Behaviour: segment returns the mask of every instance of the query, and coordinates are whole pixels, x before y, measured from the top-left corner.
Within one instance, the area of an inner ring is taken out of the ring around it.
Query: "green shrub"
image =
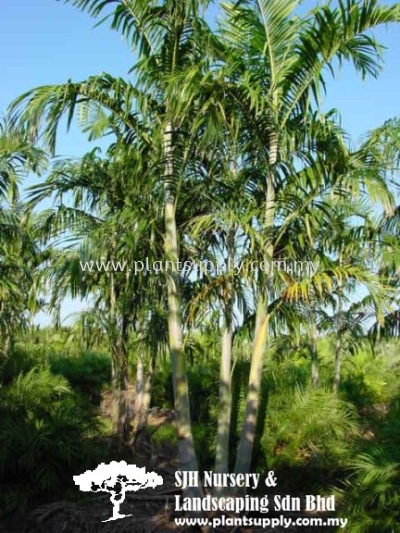
[[[39,350],[29,350],[21,346],[17,346],[12,352],[9,357],[1,362],[0,369],[0,381],[3,385],[11,383],[19,373],[26,373],[34,367],[46,367],[49,358]]]
[[[17,510],[24,511],[32,498],[44,498],[59,492],[63,493],[74,488],[72,476],[75,472],[79,472],[89,464],[97,464],[100,451],[99,447],[91,445],[93,437],[97,434],[97,422],[79,397],[73,393],[65,378],[55,375],[47,368],[34,368],[26,373],[20,373],[10,384],[0,386],[0,417],[2,421],[2,430],[0,434],[0,485],[4,486],[0,493],[0,507],[4,514]]]
[[[167,444],[167,446],[171,446],[177,445],[177,437],[176,430],[174,425],[165,423],[158,427],[152,436],[153,445],[157,448],[164,448]]]
[[[371,409],[377,406],[390,403],[398,394],[400,389],[400,359],[398,354],[394,354],[390,347],[386,344],[387,351],[382,351],[382,347],[378,347],[376,355],[370,351],[361,351],[351,358],[347,360],[343,368],[342,393],[348,399],[354,403],[360,410]]]
[[[188,370],[188,375],[191,415],[193,423],[203,423],[207,425],[210,422],[216,422],[215,411],[213,408],[218,402],[219,387],[219,367],[215,362],[211,362],[207,365],[196,364]]]
[[[351,405],[336,398],[330,391],[298,388],[294,391],[284,389],[270,397],[266,417],[264,433],[261,440],[261,446],[266,458],[266,463],[272,467],[276,466],[313,464],[320,467],[335,469],[347,465],[352,455],[359,431],[356,414]]]
[[[111,362],[110,358],[107,354],[94,352],[83,352],[77,356],[65,355],[53,355],[50,359],[50,367],[53,373],[64,376],[73,388],[78,391],[94,404],[99,404],[102,390],[105,385],[110,383],[111,367]]]
[[[344,506],[343,512],[349,517],[349,521],[352,525],[352,533],[391,533],[400,532],[400,454],[394,450],[389,453],[381,448],[377,447],[370,453],[357,455],[352,466],[352,473],[346,480],[343,487],[337,491],[337,498]]]
[[[153,383],[151,405],[165,409],[174,409],[173,389],[171,368],[169,362],[164,362],[159,363],[153,378]]]
[[[204,423],[194,423],[192,427],[195,445],[196,453],[198,460],[200,471],[204,470],[213,469],[215,458],[215,428],[210,428],[210,426]]]
[[[390,406],[385,416],[380,419],[370,432],[370,438],[364,444],[364,451],[356,455],[350,466],[348,475],[346,479],[337,491],[338,500],[343,506],[343,515],[345,512],[352,524],[352,530],[356,533],[394,533],[400,531],[400,453],[399,446],[400,424],[400,399],[396,399]]]

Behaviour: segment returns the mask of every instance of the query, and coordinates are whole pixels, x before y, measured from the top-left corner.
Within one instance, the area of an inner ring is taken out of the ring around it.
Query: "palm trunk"
[[[129,389],[130,382],[129,377],[129,370],[127,348],[125,343],[120,340],[115,340],[112,349],[112,383],[113,405],[112,419],[113,427],[113,432],[126,442],[129,436],[130,428],[130,423],[132,416],[132,402],[131,393]]]
[[[110,314],[109,312],[110,320],[109,319],[110,327],[109,334],[111,345],[111,383],[112,405],[112,423],[113,433],[118,433],[119,407],[119,395],[120,391],[119,386],[120,379],[119,378],[120,372],[118,354],[116,347],[116,336],[115,332],[116,328],[116,301],[115,280],[115,276],[113,272],[111,272],[110,277]]]
[[[342,319],[343,321],[342,312],[342,282],[340,278],[338,281],[338,302],[337,325],[336,337],[335,356],[334,381],[333,386],[333,391],[336,396],[339,389],[341,373],[342,344]],[[340,254],[339,259],[339,265],[342,266],[342,258]]]
[[[143,358],[141,357],[138,362],[137,380],[136,389],[137,392],[135,406],[135,417],[133,435],[133,444],[136,446],[140,441],[147,427],[148,421],[148,415],[151,403],[153,379],[155,369],[156,353],[153,353],[150,359],[148,370],[146,378],[144,376],[144,369]]]
[[[4,306],[3,301],[0,300],[0,359],[7,359],[10,353],[12,342],[11,336],[7,325],[9,321],[4,315]]]
[[[136,374],[135,397],[135,414],[133,423],[133,427],[131,444],[135,447],[139,445],[141,441],[141,438],[147,425],[147,416],[146,419],[146,426],[144,426],[143,421],[143,411],[144,389],[144,365],[143,356],[141,353],[138,357]]]
[[[150,359],[148,371],[147,376],[144,383],[144,388],[142,406],[142,413],[143,413],[141,421],[141,425],[147,426],[148,415],[151,403],[152,393],[153,380],[155,369],[156,358],[156,354],[154,352]]]
[[[220,370],[219,393],[219,408],[215,467],[215,473],[227,473],[229,468],[229,450],[230,432],[232,403],[231,390],[232,386],[231,381],[231,365],[232,357],[233,329],[232,325],[233,319],[233,292],[231,282],[228,282],[228,295],[225,304],[222,334],[221,359]],[[227,236],[228,260],[228,264],[233,264],[234,256],[234,231],[230,229]],[[220,487],[216,487],[214,491],[215,496],[222,497],[226,494],[228,488]]]
[[[60,331],[61,327],[61,304],[59,303],[57,303],[54,310],[54,313],[53,318],[54,316],[53,323],[53,327],[56,332]]]
[[[215,473],[224,473],[228,472],[229,464],[229,447],[232,403],[231,390],[231,371],[232,349],[233,338],[232,321],[232,310],[230,305],[227,311],[228,315],[224,320],[224,324],[222,338],[222,347],[220,371],[219,398],[219,409],[216,452],[215,469]],[[215,488],[215,496],[220,497],[224,496],[227,490],[222,487]]]
[[[268,310],[269,293],[272,283],[272,271],[270,267],[266,287],[260,289],[258,296],[258,301],[256,313],[256,321],[252,355],[244,421],[236,456],[235,473],[246,473],[250,471],[261,390],[262,375],[268,334],[268,325],[270,317]],[[266,251],[268,260],[272,262],[274,250],[273,240],[272,231],[274,225],[275,211],[275,181],[274,177],[275,167],[278,157],[278,144],[275,132],[270,134],[269,145],[269,168],[266,198],[265,222],[264,229],[270,243]]]
[[[119,361],[120,371],[118,387],[117,410],[117,433],[124,441],[128,440],[130,429],[130,423],[132,415],[132,403],[131,394],[129,388],[129,376],[128,359],[126,351],[123,347],[119,346],[118,349],[118,353],[117,357]]]
[[[144,386],[144,365],[143,356],[141,353],[138,357],[137,366],[136,377],[136,381],[135,412],[135,418],[139,421],[141,411],[143,406]]]
[[[0,349],[1,358],[5,360],[9,357],[11,349],[11,337],[6,327],[2,325],[1,328]]]
[[[168,320],[169,346],[171,355],[174,398],[180,465],[182,471],[198,471],[198,465],[194,445],[191,421],[189,395],[185,356],[183,350],[183,332],[181,310],[180,280],[178,269],[178,244],[175,211],[175,196],[172,182],[174,170],[173,163],[173,152],[172,125],[168,122],[164,134],[165,177],[164,181],[165,217],[165,252],[166,258],[172,266],[166,273],[168,296]],[[202,492],[201,487],[187,487],[186,492],[186,497],[201,497]]]
[[[115,275],[111,271],[110,282],[110,330],[109,332],[111,344],[111,364],[112,412],[112,422],[113,432],[125,441],[128,439],[132,407],[129,389],[129,373],[127,347],[128,345],[128,318],[123,315],[122,322],[121,331],[118,331],[117,316],[117,297],[115,283]],[[115,245],[113,242],[111,248],[112,260],[114,260]]]
[[[261,388],[261,383],[265,351],[267,342],[268,318],[268,304],[265,295],[260,295],[256,313],[256,325],[254,338],[251,364],[246,405],[245,416],[242,428],[241,437],[238,446],[235,467],[235,474],[248,473],[250,469],[254,442]]]
[[[233,339],[232,322],[228,319],[225,323],[222,338],[222,349],[220,371],[219,400],[219,410],[218,425],[215,470],[216,473],[228,473],[229,449],[231,410],[231,373],[232,343]]]
[[[1,348],[1,357],[6,360],[9,356],[11,351],[11,337],[7,334],[3,334],[2,336],[3,338]]]
[[[314,388],[318,388],[319,384],[319,369],[318,360],[317,337],[317,330],[315,312],[314,306],[311,311],[311,346],[310,344],[311,352],[311,376],[312,384]]]
[[[342,343],[340,335],[337,336],[335,351],[335,361],[334,378],[333,391],[336,396],[337,394],[339,389],[341,372],[341,361]]]

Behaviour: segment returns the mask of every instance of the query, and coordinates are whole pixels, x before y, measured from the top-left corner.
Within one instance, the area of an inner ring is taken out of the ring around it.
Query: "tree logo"
[[[73,477],[75,484],[84,492],[109,492],[111,495],[110,499],[113,505],[113,516],[103,522],[120,519],[131,515],[120,514],[120,506],[125,501],[126,492],[131,491],[135,492],[148,487],[154,488],[163,484],[163,478],[154,472],[150,472],[146,473],[145,467],[141,468],[134,465],[128,464],[124,461],[117,462],[113,461],[109,464],[102,463],[93,470],[88,470],[84,473]]]

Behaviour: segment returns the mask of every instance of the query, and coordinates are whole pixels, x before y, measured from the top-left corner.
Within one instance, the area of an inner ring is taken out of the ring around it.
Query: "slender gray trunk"
[[[113,418],[113,425],[115,433],[125,441],[127,441],[129,437],[131,419],[133,410],[131,393],[129,389],[129,375],[128,358],[125,345],[119,342],[114,347],[114,357],[116,362],[114,407]]]
[[[120,381],[119,376],[120,372],[119,365],[118,356],[116,348],[116,303],[115,276],[113,272],[110,273],[110,305],[109,314],[110,318],[109,323],[110,323],[109,334],[111,345],[111,382],[112,406],[112,421],[113,433],[118,433],[119,419],[119,398],[120,390],[119,383]]]
[[[229,468],[229,448],[230,436],[231,414],[232,401],[231,392],[231,373],[232,343],[233,339],[232,322],[225,320],[222,337],[222,347],[220,371],[219,396],[219,413],[218,418],[217,441],[215,465],[215,473],[227,473]],[[222,497],[227,493],[229,489],[222,487],[216,487],[213,494],[218,497]]]
[[[256,321],[248,388],[246,403],[245,416],[237,452],[235,468],[235,473],[246,473],[250,471],[261,390],[261,385],[265,353],[267,344],[268,326],[270,316],[268,310],[269,293],[272,285],[271,273],[266,283],[266,288],[260,287],[256,312]],[[275,212],[275,167],[278,157],[278,142],[275,132],[271,132],[269,143],[269,166],[266,196],[266,205],[264,230],[269,242],[266,250],[267,260],[272,261],[274,250],[272,231],[274,226]]]
[[[233,333],[233,305],[234,297],[232,283],[229,279],[227,290],[227,297],[224,303],[224,311],[222,335],[219,392],[219,409],[217,435],[216,455],[215,462],[215,473],[227,473],[229,468],[229,452],[230,432],[232,403],[231,388],[231,376]],[[227,234],[228,264],[233,264],[234,258],[234,231],[231,227]],[[226,494],[228,489],[223,487],[216,487],[214,491],[215,496],[222,497]]]
[[[4,304],[2,300],[0,300],[0,359],[7,359],[12,351],[13,347],[13,339],[10,328],[12,324],[12,320],[10,320],[10,316],[7,317],[7,314],[4,313]]]
[[[143,398],[142,403],[142,425],[146,426],[147,424],[148,415],[151,403],[152,393],[153,380],[155,369],[155,364],[156,358],[154,353],[150,359],[148,371],[144,384]]]
[[[135,418],[133,432],[133,444],[136,445],[139,443],[147,428],[148,420],[148,415],[151,403],[153,378],[155,369],[156,354],[154,352],[150,359],[146,379],[144,376],[144,367],[143,358],[141,357],[138,362],[136,390],[135,414]]]
[[[136,388],[135,403],[135,409],[136,417],[141,411],[143,406],[144,386],[144,365],[143,356],[141,353],[138,357],[136,375],[136,383],[135,390]]]
[[[314,306],[311,311],[311,323],[310,330],[311,336],[311,342],[310,346],[311,350],[311,376],[312,384],[314,388],[318,388],[319,384],[319,364],[318,359],[317,336],[317,329],[315,311]]]
[[[342,344],[341,337],[337,336],[335,351],[335,359],[334,378],[333,391],[336,396],[337,394],[339,389],[341,373],[341,360]]]
[[[3,323],[1,326],[1,330],[0,349],[1,358],[6,359],[9,357],[12,343],[10,334],[9,333],[7,326],[6,327]]]
[[[230,432],[232,403],[231,388],[231,371],[232,349],[233,338],[232,321],[232,315],[224,320],[224,324],[222,338],[222,347],[220,371],[219,396],[219,409],[215,469],[215,473],[224,473],[228,472],[229,466],[229,452]],[[227,488],[219,487],[215,489],[215,495],[221,497],[227,492]]]
[[[340,278],[338,281],[338,302],[337,325],[336,337],[335,356],[334,381],[333,386],[333,391],[336,396],[339,389],[341,374],[342,343],[342,323],[343,319],[342,312],[342,282]],[[340,254],[339,259],[339,265],[342,266],[342,258]]]
[[[121,329],[119,330],[117,318],[117,298],[115,282],[115,275],[111,271],[110,276],[110,326],[109,333],[111,345],[111,390],[113,402],[112,403],[112,422],[113,432],[126,441],[129,435],[129,426],[132,413],[132,400],[130,396],[129,385],[129,373],[127,347],[128,341],[128,320],[126,316],[122,317]],[[113,239],[111,246],[111,259],[115,260],[115,243]]]
[[[175,197],[173,179],[174,174],[173,157],[173,131],[172,124],[168,123],[164,132],[164,147],[165,169],[164,183],[165,217],[165,255],[171,266],[166,274],[168,297],[168,318],[169,346],[171,355],[174,396],[180,467],[182,471],[198,471],[198,465],[195,450],[191,422],[188,381],[186,367],[186,361],[183,349],[183,333],[181,309],[180,279],[177,264],[179,259],[177,231],[175,213]],[[201,497],[202,493],[201,487],[188,487],[185,491],[187,497]]]

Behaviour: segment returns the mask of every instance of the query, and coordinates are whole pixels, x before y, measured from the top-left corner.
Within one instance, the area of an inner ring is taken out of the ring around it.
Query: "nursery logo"
[[[131,491],[135,492],[149,487],[153,488],[163,484],[163,478],[154,472],[150,472],[146,473],[145,467],[140,468],[135,465],[128,464],[124,461],[117,462],[113,461],[109,464],[102,463],[93,470],[88,470],[84,473],[73,477],[75,484],[84,492],[107,492],[111,493],[110,500],[113,505],[113,516],[103,522],[120,519],[131,515],[120,514],[120,506],[124,501],[126,496],[126,492]]]

